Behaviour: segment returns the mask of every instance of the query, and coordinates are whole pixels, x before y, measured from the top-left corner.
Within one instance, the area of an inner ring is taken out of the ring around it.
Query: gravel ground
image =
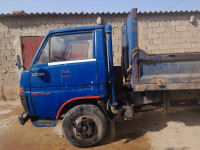
[[[111,141],[109,133],[105,140],[101,142],[98,146],[90,148],[83,148],[85,149],[106,150],[104,149],[116,150],[124,149],[147,150],[198,150],[200,146],[200,109],[190,109],[170,108],[170,110],[166,116],[161,115],[160,112],[148,112],[137,114],[135,119],[131,121],[116,122],[116,132],[117,136],[115,141]],[[0,101],[0,150],[36,150],[50,150],[48,149],[57,150],[70,150],[81,149],[71,145],[62,137],[62,133],[61,128],[62,122],[61,119],[56,127],[49,127],[37,128],[32,125],[29,120],[24,126],[20,125],[17,119],[18,114],[22,113],[22,107],[19,101]]]

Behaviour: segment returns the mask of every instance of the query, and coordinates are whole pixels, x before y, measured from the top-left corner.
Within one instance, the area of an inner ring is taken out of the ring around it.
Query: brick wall
[[[195,52],[200,52],[200,26],[198,25],[200,22],[200,13],[165,13],[161,14],[139,14],[138,17],[138,28],[139,34],[138,38],[139,38],[138,43],[140,48],[146,51],[147,53],[152,54],[159,54],[174,53]],[[190,19],[192,15],[193,15],[195,19],[194,23],[190,23]]]

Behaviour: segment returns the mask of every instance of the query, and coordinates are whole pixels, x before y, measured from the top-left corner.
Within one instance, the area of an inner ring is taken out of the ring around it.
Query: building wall
[[[99,15],[95,14],[82,15],[72,14],[70,15],[42,15],[22,16],[0,17],[0,99],[10,100],[14,99],[18,99],[18,88],[21,71],[18,70],[16,66],[16,55],[20,55],[22,59],[21,36],[45,36],[48,31],[54,29],[74,27],[81,26],[86,26],[97,25],[96,20]],[[200,13],[153,13],[149,14],[143,13],[138,13],[138,43],[139,47],[147,52],[147,53],[152,54],[180,53],[187,52],[195,52],[200,51],[200,26],[198,25],[200,22]],[[101,16],[105,24],[111,24],[113,28],[113,53],[114,65],[121,65],[121,29],[128,14],[104,14],[99,16]],[[191,15],[195,15],[195,21],[192,25],[189,20],[190,20]]]
[[[138,41],[139,47],[147,52],[147,53],[152,54],[159,54],[174,53],[195,52],[200,52],[200,13],[164,13],[162,14],[142,14],[138,16],[138,28],[139,32]],[[193,14],[194,18],[195,18],[194,23],[190,23],[190,19]]]

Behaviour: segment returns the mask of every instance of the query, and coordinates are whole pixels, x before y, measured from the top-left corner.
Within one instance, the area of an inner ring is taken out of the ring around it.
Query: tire
[[[84,105],[80,105],[76,106],[67,112],[63,120],[62,127],[63,134],[66,139],[73,145],[79,147],[90,147],[95,145],[101,141],[105,136],[107,132],[108,127],[108,123],[107,119],[100,109],[96,106],[91,104],[82,104]]]

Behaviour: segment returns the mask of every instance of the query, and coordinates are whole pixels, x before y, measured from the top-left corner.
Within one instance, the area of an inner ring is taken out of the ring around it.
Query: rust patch
[[[132,9],[133,13],[133,22],[136,22],[137,18],[137,8],[133,8],[135,9]]]
[[[136,26],[133,26],[133,31],[136,32],[137,30]]]

